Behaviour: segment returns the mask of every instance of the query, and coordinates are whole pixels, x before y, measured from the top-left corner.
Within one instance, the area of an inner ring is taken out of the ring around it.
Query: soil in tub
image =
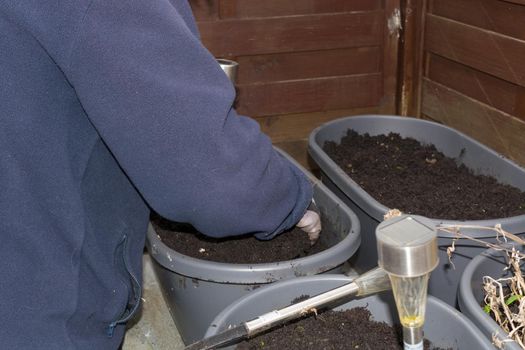
[[[391,326],[384,322],[374,321],[369,310],[362,307],[358,307],[349,310],[341,311],[328,310],[317,315],[290,322],[281,327],[242,342],[236,346],[236,350],[346,350],[350,349],[369,350],[385,349],[392,350],[403,350],[402,327]],[[429,341],[425,339],[424,346],[425,350],[441,350],[432,345]]]
[[[437,219],[460,220],[479,220],[512,217],[525,214],[525,192],[512,186],[500,183],[493,177],[475,174],[472,170],[440,152],[432,144],[423,144],[413,138],[402,138],[399,134],[377,135],[361,134],[349,129],[339,143],[331,141],[325,143],[322,148],[332,160],[338,165],[361,187],[380,203],[390,208],[396,208],[407,214],[415,214]]]
[[[162,242],[172,249],[182,254],[204,260],[236,264],[249,264],[268,263],[291,260],[315,254],[329,248],[320,240],[311,245],[307,234],[298,228],[294,228],[279,235],[271,240],[259,240],[252,236],[246,236],[218,239],[208,237],[199,232],[190,225],[169,221],[153,213],[151,221]]]

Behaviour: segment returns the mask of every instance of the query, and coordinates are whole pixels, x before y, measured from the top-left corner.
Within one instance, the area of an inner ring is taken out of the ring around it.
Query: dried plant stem
[[[525,240],[513,234],[502,229],[499,224],[493,227],[472,225],[446,225],[442,224],[437,226],[437,230],[446,232],[454,235],[452,246],[447,251],[450,258],[455,249],[455,241],[459,239],[467,239],[473,241],[490,248],[500,251],[504,251],[510,254],[512,252],[511,248],[503,245],[503,244],[508,243],[509,239],[521,245],[525,245]],[[497,243],[488,242],[482,239],[473,237],[462,231],[468,229],[491,231],[496,232]],[[525,258],[525,254],[518,251],[515,252],[521,257],[519,258]]]
[[[525,255],[516,249],[515,246],[506,245],[510,240],[521,245],[525,245],[525,241],[519,237],[502,229],[501,225],[497,225],[493,227],[470,225],[439,225],[437,229],[454,235],[452,245],[446,250],[450,260],[455,249],[455,242],[459,239],[467,239],[496,250],[505,252],[508,259],[508,265],[505,269],[509,271],[509,277],[496,279],[490,276],[483,276],[483,289],[485,293],[484,301],[489,308],[494,319],[503,330],[508,334],[509,338],[515,341],[521,348],[525,349],[525,282],[521,268],[521,262]],[[463,232],[470,229],[481,230],[486,230],[496,232],[497,243],[489,242],[482,239],[473,237]],[[493,342],[498,348],[502,348],[507,339],[502,340],[493,335]]]

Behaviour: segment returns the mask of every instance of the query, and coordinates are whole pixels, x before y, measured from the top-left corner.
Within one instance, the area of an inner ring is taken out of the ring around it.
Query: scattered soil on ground
[[[328,248],[321,239],[312,246],[306,233],[298,228],[294,228],[285,232],[270,240],[259,240],[251,235],[218,239],[205,236],[190,225],[169,221],[157,215],[152,215],[151,220],[154,227],[162,242],[172,249],[182,254],[204,260],[227,263],[250,264],[267,263],[290,260],[308,256],[322,251]]]
[[[236,350],[346,350],[350,349],[369,350],[403,350],[401,327],[393,327],[384,322],[379,322],[372,320],[370,311],[362,306],[353,309],[342,311],[325,311],[316,316],[312,316],[290,322],[281,327],[242,342],[236,346]],[[424,349],[441,350],[432,346],[429,342],[425,340]]]
[[[494,177],[474,174],[472,170],[461,164],[455,159],[447,157],[436,149],[434,145],[425,145],[412,138],[403,138],[397,133],[373,136],[366,134],[361,135],[352,130],[348,130],[347,134],[339,143],[328,141],[322,146],[328,156],[338,164],[351,178],[380,203],[390,208],[396,208],[407,214],[416,214],[439,219],[462,220],[474,220],[502,218],[525,214],[525,192],[511,186],[498,183]]]

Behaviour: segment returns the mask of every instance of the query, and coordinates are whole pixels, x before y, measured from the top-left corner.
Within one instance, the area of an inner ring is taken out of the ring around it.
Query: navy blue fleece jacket
[[[237,115],[233,107],[234,89],[212,56],[200,43],[190,9],[185,0],[8,0],[0,2],[0,252],[0,347],[8,349],[116,349],[121,342],[126,320],[133,314],[140,298],[141,258],[150,207],[168,219],[191,223],[204,234],[219,236],[253,233],[262,238],[270,238],[294,224],[301,218],[312,196],[311,187],[304,175],[274,151],[268,138],[261,134],[256,121]]]

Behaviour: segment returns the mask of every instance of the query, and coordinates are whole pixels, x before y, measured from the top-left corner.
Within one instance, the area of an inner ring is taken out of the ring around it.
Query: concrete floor
[[[148,254],[144,254],[143,293],[141,312],[129,323],[122,350],[183,350],[184,346],[176,327],[170,315],[161,293],[157,279],[154,275],[151,258]]]

